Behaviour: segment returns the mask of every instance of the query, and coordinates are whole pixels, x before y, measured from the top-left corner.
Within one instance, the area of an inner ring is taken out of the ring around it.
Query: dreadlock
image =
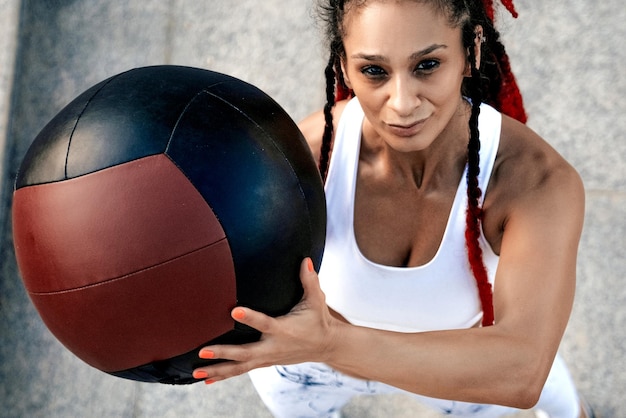
[[[484,101],[490,104],[501,112],[518,120],[523,123],[527,123],[527,116],[524,109],[523,100],[515,78],[512,72],[509,59],[504,47],[499,40],[499,35],[494,29],[491,34],[487,34],[488,40],[484,53],[488,55],[483,61],[481,72],[488,82],[483,87],[485,94]],[[493,0],[482,0],[487,21],[492,29],[495,15]],[[512,0],[501,0],[501,2],[513,17],[517,18],[518,14],[514,7]],[[489,36],[494,38],[490,41]]]
[[[492,298],[492,290],[482,256],[482,250],[479,244],[480,230],[482,215],[482,208],[479,203],[482,193],[477,179],[480,172],[480,140],[478,122],[482,100],[482,79],[480,71],[475,67],[476,55],[473,41],[477,36],[473,26],[466,25],[463,33],[464,43],[472,46],[468,48],[471,71],[471,76],[468,91],[472,106],[469,123],[470,137],[468,144],[467,169],[467,194],[466,227],[465,236],[469,265],[476,282],[483,312],[482,326],[492,325],[494,321],[494,316]]]
[[[491,326],[495,322],[492,289],[482,257],[482,250],[479,242],[483,213],[480,201],[482,194],[478,181],[480,170],[480,140],[478,124],[481,103],[488,103],[500,111],[524,123],[527,119],[522,99],[505,50],[494,27],[494,9],[493,0],[415,0],[430,3],[439,9],[447,12],[451,25],[461,27],[464,47],[468,52],[468,60],[471,70],[471,76],[463,82],[462,93],[471,100],[467,165],[467,196],[466,227],[465,238],[470,269],[475,279],[483,312],[482,326]],[[355,6],[364,4],[367,0],[327,0],[320,10],[326,26],[330,50],[330,57],[325,70],[326,82],[326,103],[324,107],[325,125],[321,149],[320,170],[323,179],[326,179],[333,135],[333,126],[332,109],[337,101],[354,96],[346,85],[341,68],[341,60],[346,57],[343,45],[343,21],[346,3]],[[476,29],[478,25],[482,27],[486,42],[482,44],[482,38],[478,43],[481,47],[481,66],[476,67],[476,54],[475,49],[477,36]],[[518,17],[512,0],[500,0],[506,8],[514,17]]]
[[[320,6],[321,13],[326,21],[327,35],[329,42],[330,55],[329,60],[325,69],[326,89],[326,104],[324,107],[325,126],[321,148],[321,155],[319,164],[320,174],[325,183],[329,164],[331,146],[334,130],[333,123],[332,110],[336,102],[347,98],[352,95],[344,81],[343,73],[341,69],[341,60],[344,55],[343,34],[344,0],[329,0],[327,4]]]
[[[319,168],[322,179],[325,182],[329,164],[331,146],[331,142],[333,134],[333,122],[332,109],[335,103],[336,98],[335,87],[335,73],[336,75],[335,64],[336,59],[331,53],[331,57],[325,69],[326,87],[326,103],[323,110],[324,114],[325,124],[319,164]]]

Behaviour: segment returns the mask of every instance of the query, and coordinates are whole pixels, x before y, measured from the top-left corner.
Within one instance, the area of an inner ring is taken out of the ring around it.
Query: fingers
[[[231,312],[231,317],[236,321],[253,328],[263,333],[271,332],[275,319],[262,313],[248,308],[240,307],[236,307]]]
[[[198,356],[203,359],[218,360],[226,360],[242,362],[249,361],[252,357],[250,354],[250,349],[255,343],[247,343],[249,344],[235,345],[219,345],[209,346],[201,349]],[[210,368],[214,366],[206,366]]]
[[[250,353],[253,352],[257,344],[253,343],[245,344],[225,344],[213,345],[202,348],[198,353],[198,357],[205,360],[228,360],[242,362],[248,361],[251,357]],[[263,333],[270,332],[273,326],[275,319],[269,316],[251,309],[238,306],[231,311],[231,315],[234,320],[257,330]]]
[[[290,313],[284,316],[275,318],[249,308],[237,307],[231,311],[231,317],[238,322],[260,331],[263,335],[262,339],[258,342],[239,345],[215,345],[202,348],[198,354],[201,359],[208,359],[229,360],[198,368],[193,375],[196,379],[202,379],[209,383],[222,380],[243,374],[255,368],[266,366],[272,364],[291,364],[309,357],[307,348],[310,344],[311,334],[318,335],[310,331],[316,328],[324,314],[323,309],[327,309],[312,260],[307,257],[302,261],[300,269],[300,277],[304,291],[303,299]],[[313,351],[317,353],[317,344],[312,344],[316,347]]]
[[[193,378],[204,380],[206,384],[209,384],[224,380],[244,374],[252,369],[248,367],[243,363],[231,361],[229,362],[224,362],[213,366],[198,368],[193,371]]]
[[[207,384],[233,377],[246,373],[254,368],[260,367],[261,365],[255,355],[253,354],[258,343],[249,343],[241,345],[216,345],[203,348],[199,351],[199,357],[203,359],[218,360],[229,360],[197,368],[193,373],[193,378],[205,380]]]
[[[263,333],[271,332],[272,328],[275,324],[275,319],[262,313],[243,307],[236,307],[231,312],[231,316],[236,321],[251,327]],[[300,277],[303,287],[304,292],[303,299],[307,299],[309,297],[313,297],[317,300],[321,300],[323,302],[325,298],[321,290],[317,274],[314,269],[313,262],[309,256],[302,261],[300,269]]]

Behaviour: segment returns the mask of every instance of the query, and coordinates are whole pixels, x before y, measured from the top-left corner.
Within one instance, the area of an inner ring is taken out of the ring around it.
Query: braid
[[[483,213],[480,201],[482,194],[478,180],[480,172],[480,139],[478,125],[481,103],[484,101],[492,105],[502,112],[525,123],[527,118],[523,105],[522,98],[511,70],[509,60],[504,47],[499,39],[499,34],[493,25],[494,15],[493,0],[472,1],[465,2],[469,16],[462,26],[464,45],[468,52],[471,71],[471,76],[464,84],[464,93],[471,98],[472,108],[469,122],[470,138],[468,145],[467,190],[468,205],[466,215],[466,229],[465,236],[469,265],[476,282],[483,312],[482,326],[493,325],[495,319],[492,288],[482,256],[482,249],[479,243]],[[476,36],[475,29],[478,24],[482,27],[487,41],[484,45],[479,41],[482,53],[480,68],[476,68]],[[511,0],[502,0],[501,2],[513,16],[518,17]]]
[[[329,165],[332,140],[334,131],[332,109],[337,101],[345,99],[353,96],[352,92],[345,83],[341,66],[341,59],[345,54],[343,43],[343,23],[345,0],[331,0],[319,4],[319,12],[320,16],[325,23],[327,38],[329,42],[330,58],[325,68],[326,90],[326,103],[323,109],[325,124],[320,153],[319,169],[322,178],[325,183]]]
[[[512,72],[509,59],[504,47],[499,41],[491,43],[490,48],[495,60],[497,76],[493,76],[499,82],[491,84],[497,87],[497,89],[492,89],[491,98],[494,106],[503,113],[516,119],[523,123],[527,122],[527,116],[524,109],[523,100],[515,78]]]
[[[499,39],[499,33],[493,28],[493,24],[495,17],[493,0],[482,0],[488,24],[483,25],[485,30],[488,42],[488,46],[484,52],[489,56],[484,61],[484,67],[480,69],[486,76],[490,82],[486,91],[485,101],[493,106],[503,113],[518,120],[523,123],[527,123],[527,116],[524,109],[523,100],[516,81],[511,69],[509,58],[505,50],[504,46]],[[501,0],[501,2],[514,18],[519,17],[512,0]]]
[[[479,202],[482,192],[479,186],[478,177],[480,173],[480,138],[478,126],[478,121],[482,99],[482,77],[480,72],[476,67],[476,56],[474,42],[476,35],[472,26],[466,25],[464,29],[465,44],[469,44],[468,39],[472,40],[471,45],[468,49],[471,72],[471,78],[468,87],[472,108],[469,122],[470,138],[468,145],[467,190],[467,196],[468,204],[466,214],[466,227],[465,236],[469,265],[476,282],[483,312],[482,326],[488,326],[494,324],[494,317],[492,287],[488,279],[487,271],[482,258],[482,250],[479,243],[481,232],[482,208]]]
[[[493,0],[483,0],[483,2],[487,15],[491,21],[495,21],[495,16],[493,4]],[[504,6],[511,14],[514,18],[518,18],[518,14],[513,4],[513,0],[501,0],[501,2]]]
[[[331,56],[325,69],[326,87],[326,103],[323,110],[324,114],[325,124],[322,140],[319,168],[322,179],[325,182],[328,170],[330,155],[331,144],[333,135],[333,120],[332,109],[335,103],[335,81],[336,77],[335,72],[335,68],[337,57],[335,53],[331,51]]]

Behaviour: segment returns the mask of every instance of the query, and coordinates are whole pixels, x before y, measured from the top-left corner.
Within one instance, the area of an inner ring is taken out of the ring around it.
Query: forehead
[[[347,50],[353,47],[375,50],[392,48],[397,49],[405,47],[411,50],[429,46],[434,43],[444,44],[448,47],[462,46],[460,27],[454,27],[441,9],[426,2],[403,0],[375,0],[360,3],[347,8],[343,23],[344,45]]]

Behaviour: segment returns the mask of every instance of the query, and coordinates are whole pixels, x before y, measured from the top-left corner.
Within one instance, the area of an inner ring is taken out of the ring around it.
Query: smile
[[[427,118],[411,123],[407,124],[387,124],[388,129],[396,136],[405,137],[409,137],[414,135],[418,133],[423,127],[427,120]]]

